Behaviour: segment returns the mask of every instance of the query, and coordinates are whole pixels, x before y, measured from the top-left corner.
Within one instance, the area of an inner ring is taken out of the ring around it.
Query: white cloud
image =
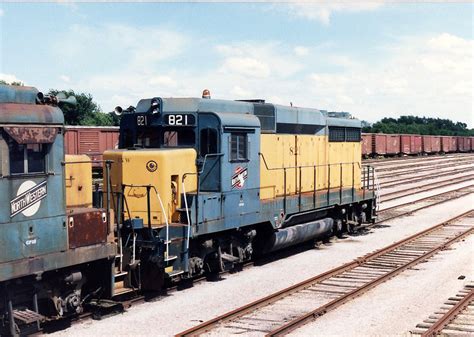
[[[377,46],[377,58],[355,57],[349,53],[336,51],[340,48],[335,44],[313,45],[289,45],[276,41],[237,41],[227,44],[214,45],[208,40],[201,40],[197,37],[155,27],[139,29],[123,25],[99,25],[95,27],[73,26],[75,40],[54,50],[58,50],[58,60],[66,66],[76,67],[82,71],[62,70],[68,74],[74,74],[74,80],[67,84],[74,89],[91,93],[105,111],[112,111],[116,105],[126,106],[135,105],[139,99],[156,96],[168,97],[199,96],[204,88],[211,89],[212,97],[227,99],[262,98],[274,103],[311,107],[336,111],[349,111],[359,118],[374,121],[386,116],[409,114],[449,118],[467,123],[474,127],[472,103],[473,40],[446,33],[426,36],[399,37],[389,45]],[[96,50],[86,54],[77,51],[82,50]]]
[[[300,46],[298,46],[294,48],[294,53],[298,56],[307,56],[309,53],[309,49],[306,47]]]
[[[350,66],[337,73],[314,72],[308,77],[309,83],[308,89],[320,103],[320,105],[335,110],[354,111],[359,117],[374,121],[386,116],[396,116],[410,114],[453,119],[466,122],[472,126],[474,117],[472,87],[473,89],[473,59],[474,41],[444,33],[436,36],[402,38],[392,46],[388,46],[385,51],[389,56],[377,62],[350,60]]]
[[[17,78],[15,75],[11,74],[0,73],[0,80],[2,80],[8,83],[16,82],[20,82],[24,83],[24,81]]]
[[[152,85],[159,87],[176,88],[178,84],[174,79],[169,76],[153,76],[155,77],[151,77],[148,82],[151,86]]]
[[[1,7],[0,9],[0,17],[3,17],[5,12],[4,11]]]
[[[259,78],[267,78],[270,74],[270,68],[267,63],[258,60],[253,58],[247,57],[228,57],[225,61],[221,69],[221,73],[234,73],[245,76]]]
[[[218,53],[225,57],[223,64],[219,71],[224,73],[228,72],[250,77],[261,78],[268,78],[276,76],[288,77],[301,70],[302,66],[301,62],[295,59],[291,49],[279,42],[268,42],[264,43],[255,41],[245,41],[228,45],[220,45],[215,48]]]
[[[240,86],[237,85],[232,88],[231,93],[233,95],[237,98],[240,98],[247,99],[253,96],[253,95],[252,91],[247,90],[240,87]]]
[[[69,83],[71,81],[69,76],[65,75],[60,75],[60,79],[64,82]]]
[[[342,2],[332,3],[319,3],[319,4],[304,2],[288,4],[290,15],[294,15],[294,16],[317,21],[325,25],[329,25],[332,14],[336,12],[353,12],[370,11],[378,9],[379,7],[383,5],[383,1],[378,1],[366,2],[360,1],[362,2],[351,2],[346,3]]]

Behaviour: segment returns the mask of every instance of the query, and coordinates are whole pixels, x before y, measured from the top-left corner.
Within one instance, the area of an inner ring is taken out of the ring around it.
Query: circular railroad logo
[[[156,171],[158,167],[157,163],[153,160],[151,160],[146,163],[146,167],[149,172],[154,172]]]
[[[41,200],[45,198],[47,194],[46,180],[37,185],[34,181],[28,180],[22,183],[18,188],[16,197],[10,201],[11,211],[11,218],[17,214],[21,213],[25,216],[30,217],[37,213],[39,209],[41,204]]]

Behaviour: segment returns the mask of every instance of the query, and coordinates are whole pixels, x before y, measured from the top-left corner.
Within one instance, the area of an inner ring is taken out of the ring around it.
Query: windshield
[[[181,128],[177,129],[168,128],[163,131],[163,147],[167,147],[190,146],[194,146],[195,142],[195,133],[193,129],[185,129]]]
[[[188,146],[194,146],[195,142],[195,133],[193,129],[183,128],[167,128],[161,131],[161,138],[160,135],[160,131],[155,128],[143,128],[137,132],[136,140],[134,145],[145,148],[177,147]]]

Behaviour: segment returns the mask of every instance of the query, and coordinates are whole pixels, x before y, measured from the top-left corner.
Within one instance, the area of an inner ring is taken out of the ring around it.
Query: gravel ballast
[[[137,305],[131,308],[124,314],[97,321],[90,320],[77,324],[70,328],[56,333],[57,336],[82,335],[125,335],[129,336],[146,335],[172,335],[235,308],[350,261],[355,258],[404,238],[464,212],[473,207],[473,194],[446,203],[419,211],[410,216],[395,219],[384,223],[390,227],[376,229],[368,235],[354,236],[322,248],[309,250],[263,265],[249,268],[240,273],[225,275],[222,281],[201,283],[192,288],[172,293],[155,301]],[[373,302],[370,308],[366,308],[367,312],[378,310],[396,310]],[[346,326],[344,316],[339,317],[340,326]],[[406,282],[401,282],[401,289],[407,288]],[[460,283],[449,290],[456,291]],[[416,301],[418,296],[406,298]]]

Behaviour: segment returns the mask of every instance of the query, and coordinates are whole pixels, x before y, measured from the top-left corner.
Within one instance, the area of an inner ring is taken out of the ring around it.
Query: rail
[[[474,216],[473,209],[466,212],[367,255],[279,291],[177,334],[176,336],[194,336],[208,332],[217,335],[223,335],[237,332],[250,334],[254,332],[265,333],[269,336],[283,335],[339,306],[397,275],[403,271],[433,256],[442,250],[466,236],[474,233],[474,225],[459,224],[453,223],[461,218]],[[308,310],[308,303],[316,304],[317,308],[313,310]],[[405,253],[410,248],[410,254]],[[301,305],[297,305],[300,299]]]

